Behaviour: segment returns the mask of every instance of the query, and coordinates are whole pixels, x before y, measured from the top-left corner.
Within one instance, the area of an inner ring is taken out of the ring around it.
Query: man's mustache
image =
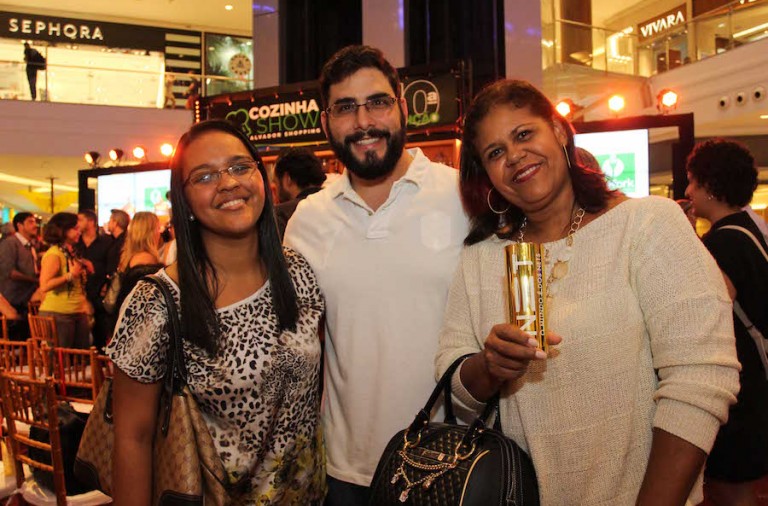
[[[349,135],[344,138],[345,146],[359,141],[367,137],[372,138],[384,138],[388,140],[391,136],[390,132],[386,130],[372,128],[366,131],[359,131]]]

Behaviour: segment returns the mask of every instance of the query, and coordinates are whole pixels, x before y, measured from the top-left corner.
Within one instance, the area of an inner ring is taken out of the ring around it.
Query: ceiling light
[[[140,146],[136,146],[132,151],[133,157],[139,160],[145,160],[146,156],[146,150],[144,147]]]
[[[174,150],[173,146],[169,143],[165,143],[160,146],[160,151],[163,156],[168,157],[172,155]]]
[[[118,163],[121,161],[124,155],[124,151],[118,148],[114,148],[109,151],[109,157],[113,162]]]
[[[228,4],[224,6],[225,10],[229,11],[233,10],[233,6],[229,4]]]
[[[617,113],[624,109],[626,104],[623,96],[617,94],[610,97],[608,101],[608,105],[609,109],[615,113]]]
[[[100,159],[100,153],[99,153],[95,151],[89,151],[84,154],[84,159],[91,167],[95,167],[98,166],[98,163]]]
[[[662,89],[657,95],[657,108],[662,114],[666,114],[677,107],[679,95],[676,92],[670,89]]]
[[[760,115],[760,119],[768,119],[768,114],[763,114],[765,115]]]
[[[565,118],[569,119],[572,113],[573,108],[572,107],[572,101],[569,99],[563,99],[556,104],[555,108],[558,113]]]
[[[733,34],[733,38],[739,38],[768,28],[768,23],[763,23],[763,24],[749,28]]]

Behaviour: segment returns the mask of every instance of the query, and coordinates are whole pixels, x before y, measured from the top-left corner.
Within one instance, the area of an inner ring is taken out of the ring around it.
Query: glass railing
[[[45,70],[38,71],[35,85],[37,101],[64,103],[159,108],[186,108],[189,96],[196,90],[204,96],[252,89],[253,80],[241,78],[232,78],[202,74],[164,72],[162,61],[157,65],[145,65],[143,70],[96,67],[85,65],[53,65],[49,59]],[[0,99],[11,100],[33,100],[25,62],[0,59]]]
[[[719,54],[748,43],[768,37],[768,0],[736,0],[714,11],[685,22],[665,26],[655,38],[641,38],[636,25],[619,30],[612,30],[571,21],[559,19],[542,26],[542,64],[544,69],[563,63],[579,65],[602,71],[646,77]]]

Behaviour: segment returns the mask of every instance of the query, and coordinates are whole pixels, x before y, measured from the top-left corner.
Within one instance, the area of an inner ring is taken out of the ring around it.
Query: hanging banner
[[[201,99],[201,119],[226,119],[240,126],[253,143],[260,145],[289,145],[326,142],[320,119],[322,105],[318,83],[311,82],[300,88],[295,85],[282,88],[273,88],[244,93],[236,93]],[[410,76],[406,69],[399,71],[403,85],[403,96],[408,107],[407,127],[409,134],[438,126],[455,125],[460,116],[459,82],[452,72],[446,72],[434,75],[416,73]]]

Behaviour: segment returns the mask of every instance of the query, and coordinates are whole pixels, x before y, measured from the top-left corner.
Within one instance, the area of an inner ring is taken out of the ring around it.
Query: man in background
[[[40,52],[30,46],[29,42],[24,42],[24,60],[26,63],[26,72],[31,94],[31,99],[36,101],[37,90],[36,86],[37,78],[37,72],[46,69],[46,61]]]
[[[108,254],[107,265],[107,275],[111,275],[116,272],[119,264],[120,257],[125,241],[125,232],[130,222],[130,216],[125,211],[118,209],[112,209],[109,221],[106,226],[106,230],[112,237],[113,241]]]
[[[309,150],[305,148],[291,148],[282,155],[278,160],[275,167],[275,176],[280,203],[275,209],[279,232],[282,238],[288,221],[293,214],[299,202],[308,196],[320,190],[326,177],[319,159]]]
[[[9,333],[13,339],[23,340],[30,336],[27,320],[28,304],[39,285],[39,271],[38,256],[34,244],[38,231],[38,219],[30,212],[21,212],[14,215],[13,222],[15,234],[0,242],[0,291],[20,316],[18,320],[9,325]]]
[[[93,273],[88,276],[85,289],[87,298],[93,308],[94,324],[92,329],[93,345],[101,349],[106,345],[109,329],[108,316],[103,306],[101,293],[108,274],[108,257],[113,240],[110,236],[99,234],[98,217],[94,211],[85,209],[78,212],[78,225],[81,231],[81,236],[78,246],[82,257],[92,263]]]
[[[365,46],[351,46],[338,51],[323,68],[320,79],[322,101],[321,124],[335,154],[347,169],[341,177],[299,204],[285,231],[285,244],[303,255],[314,271],[326,301],[326,396],[322,413],[327,453],[328,492],[326,506],[368,504],[369,486],[379,458],[391,436],[408,425],[435,387],[434,362],[448,291],[469,226],[458,193],[458,171],[430,161],[419,148],[405,150],[407,109],[397,72],[378,49]]]

